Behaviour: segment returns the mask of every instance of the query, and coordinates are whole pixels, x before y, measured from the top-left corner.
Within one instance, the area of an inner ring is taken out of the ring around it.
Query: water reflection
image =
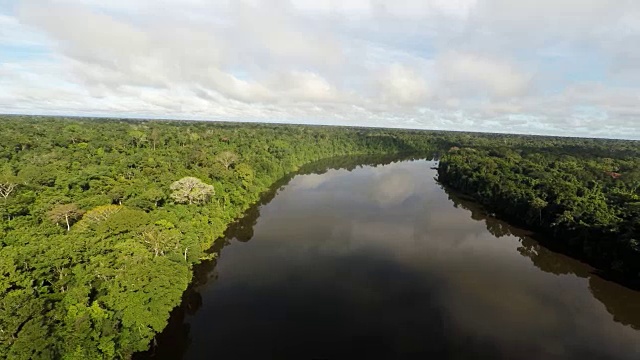
[[[331,179],[333,175],[326,175],[330,170],[345,170],[349,172],[359,168],[368,167],[376,168],[396,162],[416,160],[421,158],[413,155],[399,155],[369,155],[338,157],[325,159],[305,165],[295,173],[289,174],[273,185],[269,191],[265,192],[257,203],[246,211],[242,218],[230,225],[225,232],[224,236],[216,241],[210,252],[220,255],[223,249],[234,241],[247,242],[253,238],[255,226],[260,216],[261,207],[271,202],[290,182],[297,175],[307,175],[295,185],[302,189],[312,189],[317,187]],[[183,295],[181,304],[172,311],[168,324],[164,331],[155,337],[148,352],[134,354],[134,359],[181,359],[191,343],[189,335],[191,328],[190,324],[186,321],[187,317],[195,315],[203,304],[203,299],[199,289],[204,285],[212,286],[218,276],[216,269],[217,258],[198,264],[194,269],[192,282]]]
[[[481,208],[441,188],[433,179],[432,163],[424,161],[394,163],[366,160],[378,166],[358,166],[348,159],[340,159],[331,170],[325,163],[301,171],[312,174],[283,180],[262,202],[265,206],[252,208],[242,220],[230,227],[224,240],[216,243],[219,259],[201,265],[181,307],[175,311],[169,328],[157,340],[156,359],[255,358],[410,358],[432,356],[439,358],[599,359],[620,358],[634,359],[640,356],[639,293],[601,279],[586,265],[544,248],[526,232],[486,215]]]
[[[470,211],[474,220],[483,221],[488,231],[496,237],[509,236],[516,236],[521,244],[516,250],[523,256],[529,258],[536,267],[545,272],[557,275],[572,275],[582,278],[588,279],[589,288],[592,295],[602,303],[613,317],[614,321],[640,331],[640,293],[635,290],[628,288],[602,278],[588,265],[567,256],[550,250],[542,245],[532,237],[532,233],[509,225],[505,222],[487,215],[480,205],[457,195],[453,192],[447,191],[449,198],[456,207],[460,207]]]

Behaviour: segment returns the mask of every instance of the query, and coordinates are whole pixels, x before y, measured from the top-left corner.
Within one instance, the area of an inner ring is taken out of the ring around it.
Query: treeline
[[[544,141],[536,148],[519,147],[481,148],[453,148],[440,160],[438,180],[448,186],[472,196],[489,210],[510,221],[545,233],[553,239],[546,245],[555,246],[584,259],[601,269],[610,271],[636,283],[640,276],[640,159],[638,142],[602,141],[607,147],[575,147],[565,144],[559,147],[544,146]]]

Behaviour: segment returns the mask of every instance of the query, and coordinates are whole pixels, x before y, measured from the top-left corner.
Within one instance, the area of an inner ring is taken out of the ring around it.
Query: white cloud
[[[471,53],[450,52],[442,55],[438,60],[438,73],[442,84],[455,94],[467,94],[473,96],[512,97],[523,95],[528,90],[533,76],[521,71],[508,61]]]
[[[420,73],[402,64],[395,63],[388,67],[380,77],[378,84],[380,88],[382,101],[401,105],[417,105],[423,103],[430,94],[428,86]]]
[[[16,14],[0,14],[0,55],[10,55],[0,62],[0,111],[15,112],[60,113],[294,122],[449,129],[631,137],[640,138],[637,105],[640,93],[637,43],[640,39],[640,2],[627,0],[544,0],[527,3],[505,0],[370,0],[320,1],[301,0],[235,1],[172,1],[22,0]]]
[[[399,205],[400,204],[414,194],[414,192],[416,185],[411,173],[403,170],[400,170],[392,173],[384,173],[375,179],[369,193],[370,198],[375,201],[378,205],[383,207]]]

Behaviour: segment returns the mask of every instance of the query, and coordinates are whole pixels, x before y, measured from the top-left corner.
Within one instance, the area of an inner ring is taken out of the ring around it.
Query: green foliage
[[[640,158],[630,155],[639,151],[637,147],[626,147],[633,142],[607,140],[611,143],[609,149],[572,148],[547,146],[536,149],[527,148],[501,151],[478,149],[463,149],[450,152],[442,158],[439,168],[439,180],[449,186],[471,195],[492,211],[516,223],[534,228],[550,235],[557,243],[601,268],[618,272],[635,279],[640,278],[640,252],[637,245],[640,216],[636,203],[640,194],[635,172],[640,168]]]

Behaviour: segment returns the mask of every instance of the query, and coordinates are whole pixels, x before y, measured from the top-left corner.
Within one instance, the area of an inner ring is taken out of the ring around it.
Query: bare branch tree
[[[11,195],[18,185],[17,183],[5,182],[1,182],[0,185],[0,196],[4,198],[5,200]]]

